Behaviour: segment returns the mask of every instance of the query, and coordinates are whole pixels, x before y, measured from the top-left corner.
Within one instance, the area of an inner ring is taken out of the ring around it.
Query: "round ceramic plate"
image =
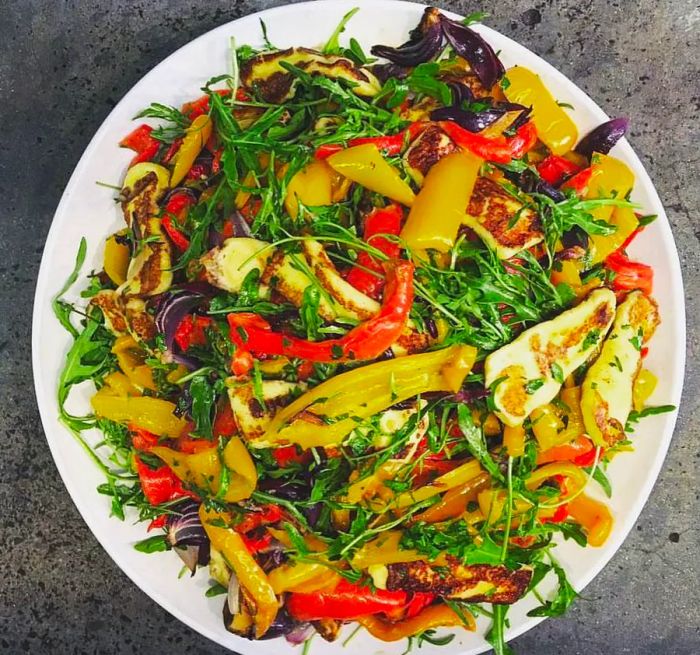
[[[94,490],[102,481],[101,474],[68,431],[58,421],[56,385],[71,340],[52,314],[50,302],[72,269],[79,240],[86,236],[89,248],[84,271],[100,270],[105,237],[120,228],[122,219],[112,191],[95,182],[120,183],[132,154],[116,146],[119,140],[133,128],[132,117],[153,100],[177,106],[198,95],[205,80],[228,70],[230,37],[235,37],[238,44],[262,45],[260,18],[265,21],[271,41],[278,46],[317,46],[328,37],[344,13],[359,4],[362,10],[352,19],[342,39],[354,36],[366,50],[374,43],[400,44],[422,16],[422,5],[388,0],[328,0],[280,7],[231,22],[199,37],[170,56],[144,77],[112,111],[87,148],[73,174],[57,210],[46,243],[37,286],[33,322],[33,363],[37,398],[49,446],[70,495],[95,536],[121,569],[147,594],[169,612],[205,636],[244,655],[300,652],[282,640],[252,642],[227,633],[222,625],[222,597],[207,599],[208,575],[203,569],[193,578],[177,579],[182,564],[173,552],[147,555],[134,551],[133,544],[144,537],[144,525],[109,518],[109,501]],[[655,267],[655,291],[663,321],[654,338],[646,364],[661,379],[651,404],[679,404],[682,386],[685,351],[684,297],[678,257],[669,225],[656,192],[638,157],[624,139],[612,152],[631,167],[637,180],[633,198],[648,213],[658,214],[659,219],[643,232],[632,247],[632,256]],[[622,543],[637,518],[655,482],[670,442],[676,417],[674,413],[644,419],[634,436],[635,452],[618,457],[608,469],[615,493],[610,503],[616,526],[604,547],[582,549],[568,541],[555,549],[576,589],[581,590],[602,569]],[[573,114],[582,134],[608,117],[582,90],[533,53],[490,28],[476,27],[500,55],[507,68],[518,63],[539,73],[556,98],[573,106]],[[316,638],[311,653],[403,653],[406,643],[381,643],[362,631],[344,650],[341,639],[329,645]],[[489,622],[480,619],[477,634],[455,629],[456,637],[445,648],[423,644],[422,654],[481,653],[489,648],[483,638]],[[536,602],[528,597],[511,609],[509,639],[533,627],[539,621],[525,616]],[[75,390],[70,407],[85,414],[92,389],[89,382]]]

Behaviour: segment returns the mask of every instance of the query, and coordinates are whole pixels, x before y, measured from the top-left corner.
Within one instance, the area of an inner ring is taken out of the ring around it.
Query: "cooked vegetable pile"
[[[604,468],[615,455],[632,447],[628,436],[639,418],[673,408],[644,406],[657,380],[642,364],[659,319],[650,266],[629,260],[625,248],[653,217],[640,215],[629,199],[635,179],[626,164],[608,153],[628,127],[625,119],[610,120],[580,140],[573,120],[536,74],[518,65],[507,70],[475,30],[429,7],[407,43],[397,47],[375,45],[369,58],[354,38],[343,48],[338,40],[351,11],[322,50],[237,47],[232,74],[209,80],[202,97],[177,108],[154,103],[138,116],[161,120],[138,127],[119,144],[136,152],[118,193],[125,224],[104,243],[104,268],[89,277],[87,309],[78,309],[61,298],[78,277],[87,247],[81,243],[75,272],[53,304],[58,317],[74,338],[58,391],[62,418],[107,476],[97,491],[109,497],[116,518],[133,507],[152,533],[135,547],[144,552],[174,550],[192,573],[207,565],[213,584],[207,595],[222,593],[226,629],[254,640],[280,636],[299,644],[315,631],[332,641],[346,622],[356,622],[379,639],[447,644],[453,636],[434,633],[439,626],[475,627],[475,615],[492,617],[489,639],[499,654],[508,652],[504,637],[508,607],[530,592],[542,603],[530,615],[558,616],[577,596],[553,554],[556,536],[593,548],[603,545],[614,524],[609,508],[589,493],[612,493]],[[72,386],[88,380],[95,384],[91,416],[75,417],[64,406]],[[535,590],[547,575],[558,581],[558,591],[546,601]],[[82,433],[96,426],[104,438],[92,449]]]

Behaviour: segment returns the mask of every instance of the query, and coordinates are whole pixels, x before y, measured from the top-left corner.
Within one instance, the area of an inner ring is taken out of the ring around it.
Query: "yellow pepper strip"
[[[370,566],[425,560],[427,556],[413,549],[400,549],[399,544],[403,533],[397,529],[382,533],[376,538],[366,543],[355,553],[351,562],[353,569],[364,570]]]
[[[91,404],[96,415],[123,424],[132,424],[159,436],[178,438],[187,426],[187,422],[174,415],[175,405],[168,401],[151,397],[122,397],[114,395],[109,387],[104,387],[91,398]]]
[[[119,243],[116,237],[125,234],[127,230],[123,230],[109,237],[106,241],[103,262],[103,267],[105,272],[112,282],[119,286],[125,282],[127,277],[127,272],[130,259],[130,250],[127,244]]]
[[[621,247],[628,237],[637,229],[639,222],[633,209],[628,207],[615,207],[613,211],[609,222],[617,228],[615,232],[607,236],[599,235],[590,235],[589,238],[592,242],[593,252],[591,263],[596,264],[601,262],[613,252]]]
[[[337,584],[341,576],[323,563],[297,562],[284,564],[272,570],[268,575],[268,579],[275,593],[280,594],[285,592],[311,593],[332,584]]]
[[[442,521],[456,517],[466,512],[468,503],[476,500],[478,493],[483,490],[488,483],[490,478],[487,473],[481,473],[474,478],[463,485],[452,489],[445,494],[440,501],[433,505],[423,512],[412,518],[417,521],[424,521],[430,523]]]
[[[562,155],[573,148],[578,138],[578,132],[575,123],[562,107],[558,105],[555,99],[537,74],[521,66],[517,66],[506,70],[506,77],[509,83],[503,92],[509,101],[532,107],[532,117],[540,140],[556,155]]]
[[[557,439],[558,445],[572,441],[585,433],[585,429],[580,405],[581,399],[581,388],[577,386],[562,389],[560,396],[561,401],[568,407],[567,414],[568,420],[566,428],[560,432]]]
[[[298,217],[300,203],[306,206],[311,207],[330,205],[332,201],[332,170],[325,161],[314,160],[308,164],[294,175],[288,183],[284,204],[289,215],[294,219]]]
[[[260,442],[268,445],[297,443],[303,448],[337,445],[357,426],[357,419],[364,419],[374,415],[396,403],[419,394],[437,391],[457,392],[475,357],[476,351],[473,347],[460,345],[433,352],[422,353],[374,363],[333,377],[305,393],[274,416]],[[461,375],[454,375],[457,369]]]
[[[583,494],[581,494],[570,502],[568,505],[569,514],[581,525],[585,528],[589,545],[596,547],[602,546],[607,539],[613,527],[613,518],[609,509],[606,505]]]
[[[506,426],[505,425],[503,433],[503,443],[510,457],[519,457],[524,454],[525,438],[525,431],[522,425],[514,427]]]
[[[111,394],[122,397],[133,396],[140,396],[141,394],[140,390],[133,385],[127,376],[120,372],[112,372],[104,380],[104,384]]]
[[[151,368],[145,364],[146,353],[140,345],[130,336],[123,336],[116,339],[112,348],[112,353],[116,355],[117,360],[119,367],[134,385],[142,389],[148,389],[156,391],[157,387],[154,381]]]
[[[164,461],[180,479],[199,488],[211,491],[217,498],[230,503],[237,502],[250,497],[257,485],[257,473],[255,465],[246,447],[238,437],[231,437],[220,456],[218,448],[214,447],[191,454],[185,454],[163,446],[155,446],[150,451]],[[227,468],[228,483],[222,487],[222,478],[224,471],[222,464]]]
[[[550,403],[534,410],[531,414],[532,430],[541,450],[546,450],[558,444],[559,431],[563,428],[563,423],[555,412],[554,408]]]
[[[414,617],[395,622],[390,622],[374,615],[359,618],[358,621],[371,635],[385,642],[397,641],[414,635],[425,630],[449,626],[461,626],[468,630],[473,631],[477,628],[471,614],[467,611],[463,612],[464,617],[470,624],[465,626],[461,617],[448,605],[439,604],[427,607]]]
[[[641,411],[649,397],[653,394],[658,382],[657,377],[650,371],[646,369],[642,369],[635,379],[633,387],[633,406],[636,411]]]
[[[234,204],[237,209],[242,209],[247,203],[251,195],[250,189],[259,186],[256,174],[253,170],[249,170],[244,178],[241,189],[237,192],[234,200]],[[258,159],[261,169],[268,169],[270,162],[270,157],[268,153],[259,153]]]
[[[245,590],[255,604],[254,622],[256,638],[262,637],[272,624],[277,614],[278,604],[274,591],[264,572],[249,552],[241,536],[231,528],[219,526],[221,522],[227,525],[231,523],[230,515],[208,510],[201,504],[199,511],[200,520],[213,547],[219,550],[236,575],[240,584]]]
[[[171,181],[171,186],[176,187],[182,179],[183,180],[211,136],[212,130],[212,121],[208,115],[204,114],[197,117],[187,129],[183,138],[182,143],[175,156],[175,164],[172,172]]]
[[[592,172],[588,187],[586,199],[593,199],[614,196],[621,200],[625,198],[631,190],[634,184],[634,175],[625,163],[611,156],[598,153],[594,153],[592,159]],[[615,207],[611,205],[604,205],[591,211],[592,215],[598,220],[610,221]]]
[[[411,188],[401,177],[397,169],[387,162],[374,144],[363,144],[342,150],[332,155],[326,160],[333,169],[347,178],[370,190],[381,194],[406,206],[411,206],[415,198],[415,194]]]
[[[331,200],[332,204],[343,202],[347,196],[353,181],[334,170],[331,170],[332,177],[331,188]]]
[[[482,472],[479,462],[475,460],[471,460],[438,477],[432,482],[417,489],[405,492],[396,497],[394,503],[394,507],[401,508],[409,506],[427,499],[456,487],[464,484],[476,477]]]
[[[506,493],[490,489],[485,489],[477,494],[477,501],[480,511],[486,519],[487,524],[491,525],[498,521],[502,514],[506,500]]]
[[[561,475],[567,478],[566,491],[559,499],[564,500],[577,494],[587,484],[587,476],[579,467],[569,462],[554,462],[540,467],[531,473],[530,477],[526,480],[525,485],[531,491],[536,489],[540,486],[547,480],[557,475]]]
[[[422,251],[430,248],[443,252],[449,251],[454,244],[460,227],[463,222],[472,192],[483,160],[468,151],[459,151],[443,158],[431,168],[409,214],[400,236],[412,250]]]

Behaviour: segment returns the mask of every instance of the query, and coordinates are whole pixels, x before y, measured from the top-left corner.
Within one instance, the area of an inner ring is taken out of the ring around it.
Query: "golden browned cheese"
[[[124,310],[130,333],[138,342],[148,341],[156,337],[157,330],[153,316],[147,310],[146,304],[143,300],[136,298],[129,298],[124,305]]]
[[[503,604],[511,604],[517,601],[525,592],[532,576],[532,570],[527,567],[512,570],[505,566],[477,565],[464,565],[456,557],[446,556],[446,566],[434,566],[424,561],[388,564],[387,589],[432,593],[449,599],[463,599],[472,602],[487,602]]]
[[[279,51],[262,53],[249,59],[242,64],[240,70],[240,78],[243,85],[249,90],[253,90],[266,102],[281,104],[293,96],[296,80],[295,76],[280,64],[285,62],[313,75],[320,75],[333,79],[344,79],[354,84],[353,91],[359,95],[368,96],[376,95],[380,87],[378,82],[372,73],[355,65],[351,60],[343,57],[323,54],[315,50],[298,47]]]
[[[148,219],[159,212],[158,202],[165,192],[160,187],[156,173],[150,172],[135,182],[133,188],[124,188],[123,193],[122,208],[127,226],[132,227],[134,221],[143,236],[148,233]]]
[[[120,295],[116,292],[112,290],[102,290],[91,299],[91,303],[101,309],[105,320],[105,327],[112,333],[117,336],[125,335],[128,331],[128,327]]]
[[[433,124],[424,129],[411,144],[404,156],[409,172],[420,185],[430,168],[445,156],[457,150],[457,146],[439,126]]]
[[[324,640],[331,642],[335,641],[338,637],[342,626],[342,622],[332,619],[322,619],[313,622],[314,627]]]
[[[507,259],[543,240],[544,235],[538,214],[515,198],[496,182],[484,177],[478,178],[471,196],[464,223],[476,231],[479,236],[493,248],[501,259]]]

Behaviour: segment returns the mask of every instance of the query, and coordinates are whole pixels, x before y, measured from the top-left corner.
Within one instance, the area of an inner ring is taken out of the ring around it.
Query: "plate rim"
[[[171,603],[169,597],[146,585],[97,530],[88,519],[89,500],[83,501],[73,486],[56,438],[48,436],[56,431],[54,424],[56,417],[49,399],[54,394],[45,387],[39,355],[41,321],[47,311],[43,304],[55,294],[51,287],[47,253],[57,244],[59,231],[58,220],[83,175],[89,159],[115,115],[137,87],[147,84],[173,58],[198,41],[211,38],[214,32],[223,32],[239,21],[256,17],[263,19],[272,14],[294,13],[319,3],[337,8],[339,15],[355,6],[369,10],[379,7],[391,7],[398,12],[408,10],[413,12],[428,5],[404,0],[307,0],[302,2],[277,6],[244,15],[208,30],[179,47],[157,63],[133,84],[104,119],[84,149],[67,182],[52,218],[42,253],[33,300],[31,351],[35,395],[45,437],[64,486],[81,517],[97,541],[124,575],[148,597],[191,629],[227,649],[231,648],[206,626],[191,619]],[[673,386],[672,401],[677,407],[670,415],[644,484],[628,512],[615,520],[623,526],[614,545],[609,552],[598,558],[575,585],[579,593],[604,569],[623,546],[656,485],[676,428],[686,370],[687,341],[685,297],[680,259],[674,236],[659,194],[642,161],[625,138],[618,145],[626,155],[638,164],[639,173],[636,183],[643,187],[648,195],[651,207],[658,216],[665,240],[670,247],[669,269],[679,314],[671,319],[681,341],[674,353],[678,376],[668,382]],[[538,60],[538,73],[545,73],[582,99],[588,110],[602,121],[609,120],[609,116],[583,89],[540,55],[505,34],[485,25],[477,24],[476,29],[488,39],[495,34],[515,52],[524,51]],[[518,626],[505,631],[509,642],[537,626],[545,617],[529,618]],[[271,642],[251,642],[259,652],[267,650],[266,646],[275,643]],[[443,13],[453,18],[463,18],[459,14],[441,8]],[[491,647],[485,642],[483,648],[475,652],[484,652]]]

